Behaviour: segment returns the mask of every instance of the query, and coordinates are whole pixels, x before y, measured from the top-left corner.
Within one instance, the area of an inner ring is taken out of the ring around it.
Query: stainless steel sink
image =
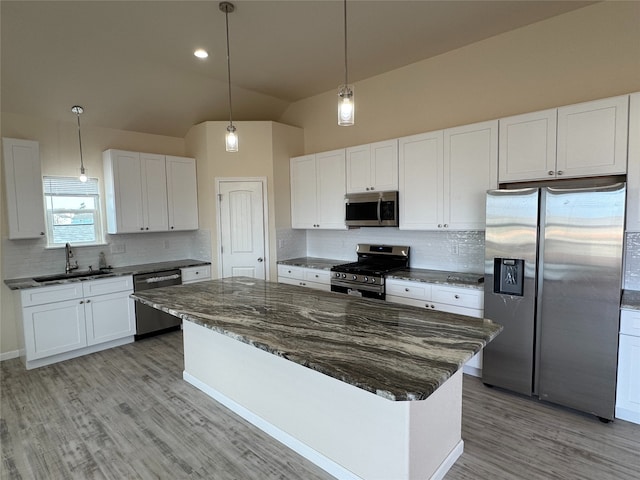
[[[105,270],[87,270],[85,271],[75,271],[70,273],[56,274],[49,275],[36,277],[33,278],[34,281],[39,282],[58,281],[68,279],[74,279],[88,277],[98,276],[108,274],[112,272]]]

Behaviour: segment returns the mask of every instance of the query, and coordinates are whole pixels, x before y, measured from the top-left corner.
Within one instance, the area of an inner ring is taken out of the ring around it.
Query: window
[[[101,222],[98,183],[97,179],[91,178],[84,183],[77,178],[69,177],[43,177],[48,242],[48,246],[59,246],[68,243],[75,245],[85,245],[100,244],[104,242]]]

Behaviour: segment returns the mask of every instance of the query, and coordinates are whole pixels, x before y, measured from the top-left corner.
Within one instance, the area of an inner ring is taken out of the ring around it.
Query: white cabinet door
[[[325,229],[346,229],[345,220],[345,203],[344,199],[346,191],[345,166],[345,151],[343,149],[321,153],[315,155],[316,169],[316,228]]]
[[[371,173],[372,189],[376,191],[398,191],[398,139],[393,139],[388,141],[378,142],[371,144]]]
[[[45,236],[45,224],[42,177],[39,150],[39,143],[35,141],[3,138],[4,170],[8,220],[9,231],[8,238],[13,239],[39,238]]]
[[[141,153],[140,158],[142,185],[143,210],[144,230],[149,232],[168,231],[167,181],[165,156],[161,155]]]
[[[196,163],[195,159],[182,157],[166,156],[166,164],[168,211],[169,230],[175,231],[182,230],[198,230],[198,218]]]
[[[135,315],[134,302],[129,296],[131,292],[119,292],[108,294],[84,298],[86,326],[87,345],[93,345],[134,335],[135,333]]]
[[[369,144],[360,146],[346,148],[346,171],[347,193],[356,193],[368,191],[372,185],[371,172],[371,149]]]
[[[142,186],[142,176],[139,153],[115,150],[108,150],[103,153],[103,161],[105,180],[105,189],[108,233],[112,234],[119,233],[132,233],[144,231],[144,216]]]
[[[499,183],[534,180],[540,180],[556,177],[556,144],[557,108],[552,109],[504,118],[499,120]]]
[[[393,191],[398,190],[398,139],[394,139],[386,141],[346,148],[346,187],[347,193],[355,193],[371,191]]]
[[[627,199],[627,208],[626,229],[630,232],[640,232],[640,91],[630,95],[628,151]]]
[[[444,186],[443,190],[444,198],[444,211],[442,228],[458,230],[483,230],[485,226],[485,198],[487,189],[497,188],[497,165],[498,121],[496,120],[444,130]]]
[[[316,167],[315,154],[290,158],[291,205],[291,218],[292,228],[307,229],[316,228],[317,222],[316,204],[317,200],[316,185]]]
[[[399,206],[400,210],[399,228],[406,230],[427,230],[436,229],[438,224],[442,224],[444,175],[443,170],[443,131],[438,131],[403,138],[399,139]]]
[[[616,400],[616,417],[622,419],[640,424],[640,337],[628,335],[620,335],[619,339],[618,370]]]
[[[75,299],[66,301],[40,305],[23,308],[23,319],[26,356],[27,360],[34,360],[78,349],[87,346],[84,303],[82,299]]]
[[[557,172],[557,177],[576,177],[602,175],[625,174],[627,166],[627,148],[629,95],[615,97],[558,108]]]

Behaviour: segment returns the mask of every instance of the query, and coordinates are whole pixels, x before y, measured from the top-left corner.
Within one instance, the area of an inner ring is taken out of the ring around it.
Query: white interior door
[[[265,279],[265,246],[264,223],[263,186],[262,181],[220,181],[219,186],[219,207],[222,277],[245,276],[256,278]]]

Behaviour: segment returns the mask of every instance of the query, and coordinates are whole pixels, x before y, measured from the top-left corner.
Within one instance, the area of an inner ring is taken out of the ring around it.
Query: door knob
[[[260,257],[256,260],[259,262],[263,262],[263,258],[261,257]]]

